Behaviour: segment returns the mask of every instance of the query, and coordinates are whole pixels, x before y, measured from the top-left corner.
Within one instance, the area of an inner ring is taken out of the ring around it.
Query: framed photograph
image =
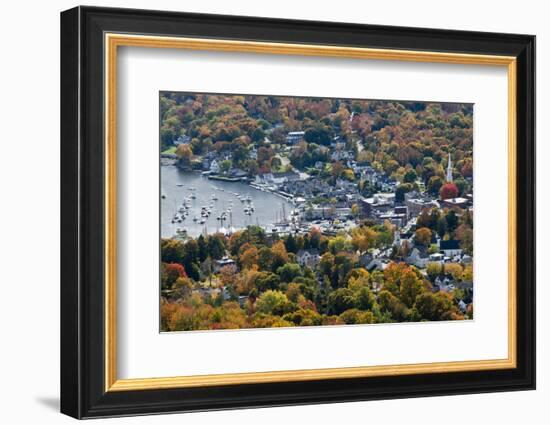
[[[535,385],[535,36],[86,7],[78,7],[61,13],[61,188],[62,192],[61,373],[61,412],[79,418],[533,389]]]

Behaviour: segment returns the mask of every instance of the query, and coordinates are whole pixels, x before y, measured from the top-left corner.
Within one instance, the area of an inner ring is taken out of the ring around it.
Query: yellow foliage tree
[[[366,226],[362,226],[353,228],[351,232],[352,240],[352,244],[355,248],[361,252],[365,252],[376,245],[379,234],[374,230]]]
[[[242,252],[239,258],[240,263],[244,269],[249,269],[257,267],[259,258],[258,253],[258,249],[254,246],[252,246]]]
[[[462,266],[458,263],[445,263],[444,268],[444,270],[445,274],[449,274],[452,275],[455,280],[461,280],[463,276],[463,270]]]

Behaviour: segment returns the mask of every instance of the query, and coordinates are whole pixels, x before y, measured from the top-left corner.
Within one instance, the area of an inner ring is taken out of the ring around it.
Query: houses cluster
[[[392,245],[364,256],[361,263],[369,270],[383,270],[390,261],[394,251],[406,243],[409,248],[403,261],[424,271],[428,263],[459,262],[466,265],[472,258],[464,254],[457,240],[441,240],[434,235],[429,247],[419,246],[414,242],[414,233],[417,217],[425,210],[449,208],[457,210],[471,209],[473,202],[471,195],[449,199],[440,200],[425,191],[421,183],[415,191],[405,193],[404,199],[396,200],[397,181],[369,164],[358,164],[355,160],[355,155],[337,135],[325,149],[331,161],[338,161],[354,173],[355,180],[342,178],[330,179],[323,175],[327,162],[317,161],[309,174],[287,166],[285,171],[275,171],[260,173],[252,177],[245,171],[238,168],[222,169],[222,163],[231,159],[231,152],[211,150],[201,157],[203,172],[213,178],[221,177],[234,181],[239,180],[248,181],[253,187],[280,195],[293,202],[295,206],[292,217],[283,217],[280,224],[288,224],[284,231],[307,232],[314,225],[329,235],[348,229],[365,220],[379,224],[390,223],[394,225],[396,237]],[[283,144],[279,145],[276,154],[283,160],[305,137],[305,131],[292,131],[287,133]],[[298,253],[298,261],[303,265],[316,265],[319,259],[319,253],[305,251]],[[447,171],[447,181],[452,182],[452,166],[450,156]],[[251,145],[248,158],[257,158],[257,147]],[[188,137],[181,136],[173,144],[189,143]],[[358,180],[368,185],[368,190],[359,190]],[[448,287],[448,282],[441,281],[441,287]]]

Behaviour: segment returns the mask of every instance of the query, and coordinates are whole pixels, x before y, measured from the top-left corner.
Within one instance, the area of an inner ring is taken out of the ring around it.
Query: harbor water
[[[196,237],[204,233],[210,234],[229,228],[242,229],[249,225],[258,225],[263,227],[268,231],[272,228],[274,223],[281,221],[284,215],[288,215],[293,208],[292,204],[285,199],[273,193],[256,189],[243,182],[231,182],[212,180],[198,172],[183,171],[174,166],[161,166],[161,198],[160,202],[161,230],[161,237],[166,238],[175,236],[178,229],[185,229],[188,236]],[[202,210],[210,211],[208,217]]]

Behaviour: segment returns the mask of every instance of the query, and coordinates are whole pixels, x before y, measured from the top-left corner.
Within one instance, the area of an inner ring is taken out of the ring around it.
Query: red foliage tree
[[[442,200],[453,198],[457,198],[459,191],[456,185],[452,183],[446,183],[441,187],[440,192],[440,196]]]
[[[164,266],[163,275],[163,280],[164,286],[171,287],[174,282],[179,278],[183,278],[187,277],[187,275],[184,268],[181,264],[177,263],[169,263]]]

